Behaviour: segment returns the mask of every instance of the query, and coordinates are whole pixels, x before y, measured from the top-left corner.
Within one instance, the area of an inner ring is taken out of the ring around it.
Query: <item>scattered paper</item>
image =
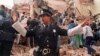
[[[23,25],[18,21],[11,26],[23,36],[26,36],[26,32],[27,32]]]

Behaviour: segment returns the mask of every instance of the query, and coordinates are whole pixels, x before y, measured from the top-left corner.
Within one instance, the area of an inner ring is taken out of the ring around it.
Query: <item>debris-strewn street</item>
[[[74,49],[70,47],[69,47],[66,45],[62,45],[60,51],[60,56],[92,56],[87,53],[87,49],[86,48]],[[13,55],[11,56],[33,56],[33,51],[34,49],[28,47],[16,45],[14,45],[12,52]],[[99,55],[100,56],[100,46],[93,46],[93,47],[97,52],[98,53],[94,54],[94,56]]]
[[[0,0],[0,56],[100,56],[100,0]]]
[[[59,49],[60,53],[60,56],[92,56],[88,54],[87,50],[88,49],[84,47],[82,48],[77,49],[76,47],[76,49],[72,47],[65,43],[67,42],[66,38],[61,38],[61,42],[62,46],[61,44]],[[25,46],[16,44],[15,43],[12,50],[12,54],[14,54],[11,56],[33,56],[33,52],[34,53],[33,51],[36,49],[34,48],[30,48],[29,46]],[[96,50],[96,53],[92,55],[97,56],[95,55],[100,56],[100,46],[96,46],[95,45],[91,46]]]

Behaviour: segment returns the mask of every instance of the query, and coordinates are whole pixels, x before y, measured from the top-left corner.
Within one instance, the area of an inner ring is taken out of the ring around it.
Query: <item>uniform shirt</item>
[[[57,47],[58,35],[61,35],[66,36],[67,34],[67,30],[59,28],[58,26],[54,24],[46,26],[45,24],[45,28],[43,24],[42,25],[42,26],[40,25],[35,29],[33,31],[29,31],[27,32],[27,36],[34,36],[34,40],[35,44],[39,46],[41,48],[42,47],[46,47],[44,48],[48,47],[54,49],[58,48]]]
[[[48,47],[54,49],[58,48],[57,47],[58,36],[61,35],[61,36],[65,36],[70,35],[68,36],[72,35],[77,34],[77,31],[78,33],[81,28],[81,25],[78,26],[73,28],[74,29],[67,30],[59,28],[57,25],[53,24],[49,25],[46,27],[45,25],[45,28],[42,24],[42,27],[40,23],[40,26],[36,27],[34,30],[30,31],[27,32],[26,36],[34,36],[34,43],[40,47],[40,48],[43,47]],[[44,27],[44,28],[43,29],[43,27]]]

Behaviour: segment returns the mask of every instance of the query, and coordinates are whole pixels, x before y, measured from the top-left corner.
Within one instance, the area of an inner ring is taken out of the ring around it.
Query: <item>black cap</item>
[[[47,14],[51,16],[54,14],[49,10],[47,9],[43,9],[43,14]]]
[[[38,17],[42,17],[46,16],[51,17],[51,15],[44,13],[46,14],[42,14]]]

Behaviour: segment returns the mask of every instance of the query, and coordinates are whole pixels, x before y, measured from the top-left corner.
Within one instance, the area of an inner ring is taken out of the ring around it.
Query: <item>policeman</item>
[[[16,13],[13,11],[12,14],[12,18],[10,19],[4,20],[4,21],[0,29],[1,31],[2,29],[2,33],[0,35],[0,44],[1,42],[0,49],[0,56],[10,56],[12,47],[13,45],[14,40],[16,36],[15,32],[16,33],[18,33],[14,30],[16,29],[13,29],[12,24],[17,21],[18,17]],[[17,17],[16,18],[16,16],[17,16]]]
[[[51,15],[47,14],[43,14],[40,16],[42,19],[43,23],[40,24],[35,28],[34,29],[27,32],[26,36],[34,36],[34,40],[35,46],[38,46],[39,47],[35,55],[36,56],[59,56],[59,51],[57,45],[58,37],[59,35],[64,36],[70,35],[68,36],[73,35],[76,33],[81,29],[83,29],[80,27],[84,26],[84,25],[87,20],[84,20],[81,24],[74,28],[69,30],[62,29],[57,25],[55,24],[53,18],[52,19]]]

